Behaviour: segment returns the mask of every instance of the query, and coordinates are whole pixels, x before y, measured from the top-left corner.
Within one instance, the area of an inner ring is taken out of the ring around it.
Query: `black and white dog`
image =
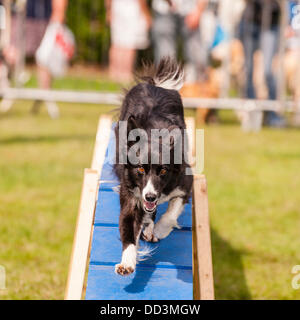
[[[178,227],[177,220],[190,196],[194,176],[186,174],[186,170],[189,166],[186,160],[186,148],[182,147],[186,141],[183,137],[185,126],[182,101],[178,91],[183,83],[183,70],[173,61],[168,58],[164,58],[156,69],[154,68],[131,89],[127,93],[122,105],[119,120],[115,129],[116,139],[116,163],[114,169],[120,181],[120,200],[121,210],[119,223],[120,233],[123,249],[121,263],[115,266],[115,272],[121,275],[131,274],[135,270],[138,253],[138,245],[140,236],[146,241],[155,242],[168,236],[174,227]],[[157,204],[169,201],[167,210],[158,222],[154,226]],[[169,133],[176,132],[180,134],[168,135],[165,141],[162,135],[157,138],[158,148],[153,148],[155,139],[152,132],[165,132]],[[145,133],[146,140],[139,136],[134,143],[131,135],[137,129]],[[129,149],[133,149],[133,154],[138,155],[138,161],[131,161]],[[168,156],[163,157],[164,144],[169,144]],[[121,126],[126,123],[125,131],[121,132]],[[121,152],[124,160],[124,150],[126,161],[121,161]],[[134,148],[135,143],[139,144],[140,148]]]

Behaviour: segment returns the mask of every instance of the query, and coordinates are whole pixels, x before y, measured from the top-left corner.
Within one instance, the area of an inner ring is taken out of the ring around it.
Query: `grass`
[[[67,75],[62,78],[55,79],[52,88],[54,89],[75,90],[92,91],[117,92],[122,89],[122,84],[113,82],[107,80],[107,78],[100,76],[95,79],[92,78],[82,77],[79,75]],[[38,84],[37,77],[34,75],[32,75],[26,85],[27,88],[37,88]]]
[[[246,134],[241,132],[238,127],[226,126],[216,128],[210,128],[206,130],[206,171],[209,187],[209,198],[212,229],[213,253],[216,295],[220,299],[239,299],[243,298],[262,299],[300,299],[300,291],[293,290],[291,286],[292,275],[291,271],[292,267],[300,262],[300,241],[299,237],[300,221],[299,195],[300,181],[299,177],[300,151],[298,144],[300,132],[295,130],[284,131],[270,130],[264,130],[257,134]]]
[[[207,177],[212,231],[212,243],[216,297],[220,299],[300,299],[300,290],[293,290],[291,286],[292,277],[291,270],[293,266],[300,263],[299,175],[300,161],[300,130],[264,130],[256,134],[243,133],[233,119],[232,113],[223,112],[224,125],[205,127],[205,173]],[[57,120],[50,120],[45,111],[37,116],[29,115],[30,102],[18,102],[10,112],[0,116],[0,247],[0,264],[6,268],[6,290],[0,290],[0,299],[62,299],[66,282],[84,168],[90,166],[98,118],[101,112],[108,112],[111,108],[103,106],[60,104],[61,118]]]
[[[29,103],[17,103],[12,112],[0,118],[1,129],[0,144],[0,222],[0,264],[6,268],[7,289],[0,291],[0,298],[21,299],[46,299],[63,298],[78,206],[84,167],[90,167],[98,118],[101,110],[108,111],[108,107],[73,105],[61,105],[61,118],[56,121],[51,121],[45,112],[36,117],[29,115]]]

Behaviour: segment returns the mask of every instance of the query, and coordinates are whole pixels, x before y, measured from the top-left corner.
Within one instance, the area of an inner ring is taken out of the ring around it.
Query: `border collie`
[[[169,58],[163,58],[157,68],[148,68],[148,73],[139,79],[139,83],[132,88],[126,93],[120,112],[120,117],[115,129],[116,139],[116,162],[114,169],[120,181],[120,201],[121,209],[119,221],[120,236],[122,243],[122,258],[121,263],[115,266],[115,273],[122,275],[128,275],[134,272],[138,256],[138,245],[140,237],[146,241],[155,242],[168,236],[174,227],[178,227],[177,220],[183,210],[184,204],[188,202],[191,192],[193,176],[186,174],[186,170],[189,166],[186,160],[186,151],[182,144],[187,143],[184,137],[185,128],[184,115],[182,101],[178,91],[183,83],[183,69]],[[157,205],[168,201],[168,208],[159,221],[154,225]],[[156,137],[158,148],[154,148],[154,138],[153,132],[168,133],[166,141],[162,134]],[[139,135],[134,142],[131,133],[137,130],[145,133],[145,140]],[[169,143],[169,147],[167,157],[162,150]],[[138,157],[138,161],[132,161],[132,156],[130,160],[130,154]],[[180,133],[170,135],[174,132]],[[175,147],[181,145],[180,149]],[[139,144],[139,148],[134,147]],[[181,161],[177,161],[179,157]]]

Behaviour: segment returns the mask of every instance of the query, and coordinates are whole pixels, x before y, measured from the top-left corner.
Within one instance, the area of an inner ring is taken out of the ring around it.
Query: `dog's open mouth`
[[[144,210],[148,212],[152,212],[156,209],[157,205],[157,201],[153,202],[149,202],[144,200],[143,205],[144,203]]]

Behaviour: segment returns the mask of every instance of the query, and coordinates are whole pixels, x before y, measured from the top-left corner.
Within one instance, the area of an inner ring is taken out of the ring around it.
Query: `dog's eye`
[[[160,175],[164,176],[167,172],[167,171],[165,168],[161,169],[160,174]]]
[[[138,170],[139,175],[140,174],[144,174],[145,173],[145,169],[143,167],[139,167]]]

